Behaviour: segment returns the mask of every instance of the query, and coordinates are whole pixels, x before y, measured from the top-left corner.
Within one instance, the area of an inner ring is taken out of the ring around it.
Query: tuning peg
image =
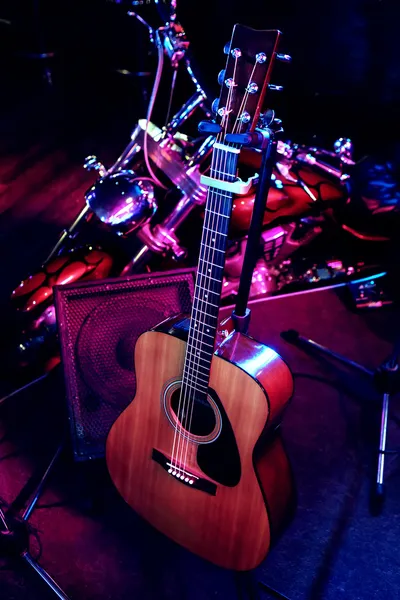
[[[230,52],[230,50],[231,42],[227,42],[224,46],[223,50],[224,54],[228,55]]]
[[[224,69],[220,71],[218,75],[218,84],[222,86],[225,80],[226,70]]]
[[[270,126],[270,125],[273,121],[275,117],[275,113],[273,109],[267,109],[265,113],[261,114],[259,118],[259,126],[265,128]]]
[[[212,112],[216,114],[217,114],[219,105],[219,98],[216,98],[212,103],[211,108]]]
[[[208,133],[216,135],[221,132],[222,129],[221,126],[215,123],[207,121],[201,121],[198,126],[198,131],[202,133]]]
[[[276,55],[276,59],[282,62],[288,63],[292,61],[292,57],[290,55],[286,54],[279,53]]]
[[[284,90],[283,86],[271,84],[268,85],[270,86],[268,86],[271,91],[278,91],[280,92]]]

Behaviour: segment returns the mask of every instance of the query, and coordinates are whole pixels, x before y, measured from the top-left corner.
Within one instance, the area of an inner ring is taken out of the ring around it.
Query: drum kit
[[[85,195],[83,208],[69,228],[65,230],[41,268],[22,282],[12,293],[12,301],[21,317],[20,363],[28,364],[39,355],[38,348],[54,347],[56,324],[52,287],[67,282],[163,270],[196,263],[206,191],[199,178],[207,172],[214,141],[213,135],[199,135],[195,127],[201,116],[209,120],[218,109],[204,90],[192,64],[189,41],[177,17],[177,2],[173,1],[161,3],[134,2],[135,11],[126,9],[127,15],[147,30],[149,42],[157,58],[157,67],[146,115],[137,122],[126,147],[112,166],[106,166],[95,156],[86,157],[84,168],[97,171],[98,178]],[[359,275],[369,268],[358,249],[353,256],[341,256],[326,242],[334,231],[352,237],[360,244],[375,244],[374,257],[391,240],[379,231],[365,231],[363,219],[355,226],[346,224],[346,214],[354,214],[356,201],[363,203],[362,194],[355,194],[353,182],[359,166],[353,159],[353,145],[349,138],[339,138],[331,150],[303,145],[280,138],[264,220],[251,291],[252,298],[301,289]],[[237,293],[257,184],[255,179],[251,188],[234,200],[222,296],[225,303],[231,302]],[[172,72],[171,96],[164,126],[154,123],[154,108],[159,95],[161,78],[167,68]],[[192,86],[192,94],[173,116],[169,116],[177,81],[183,81],[185,90]],[[240,173],[259,164],[260,154],[250,151],[241,155]],[[290,62],[290,56],[282,54],[276,57],[283,62]],[[391,218],[387,209],[383,211],[383,219]]]

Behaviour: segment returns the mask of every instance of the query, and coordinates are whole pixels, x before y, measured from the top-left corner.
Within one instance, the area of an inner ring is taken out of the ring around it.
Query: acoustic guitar
[[[251,131],[256,128],[276,55],[280,33],[276,31],[259,31],[236,25],[227,53],[226,69],[219,77],[222,86],[216,123],[209,124],[218,132],[213,152],[209,177],[202,179],[209,185],[191,318],[179,314],[140,336],[135,347],[136,396],[112,427],[107,440],[106,457],[111,478],[125,501],[140,515],[159,530],[189,550],[218,565],[235,570],[248,570],[257,566],[267,554],[273,537],[285,519],[293,499],[293,484],[290,466],[278,432],[281,415],[292,394],[293,380],[289,368],[274,350],[241,333],[233,332],[217,347],[215,343],[226,248],[233,193],[246,186],[236,175],[240,146],[226,141],[227,134]]]

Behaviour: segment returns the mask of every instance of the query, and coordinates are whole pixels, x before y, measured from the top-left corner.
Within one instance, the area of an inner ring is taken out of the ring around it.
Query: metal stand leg
[[[381,425],[380,435],[379,452],[378,460],[377,481],[377,491],[381,489],[380,496],[383,492],[384,466],[385,456],[386,441],[387,435],[387,427],[389,406],[390,396],[386,392],[383,396],[382,406]]]
[[[248,572],[235,572],[235,581],[237,590],[238,600],[261,600],[259,589],[269,594],[269,596],[278,600],[290,600],[289,598],[273,588],[262,582],[257,580],[255,576],[255,572],[252,571]]]
[[[47,585],[56,595],[56,596],[62,600],[71,600],[63,591],[60,587],[51,577],[46,570],[41,567],[32,557],[28,551],[26,551],[20,556],[41,578]]]
[[[382,406],[379,443],[377,471],[375,485],[371,491],[371,510],[373,514],[378,515],[381,513],[385,496],[384,475],[385,455],[386,449],[387,431],[390,395],[389,393],[383,393]]]
[[[272,597],[277,599],[280,600],[290,600],[288,597],[282,594],[281,593],[262,582],[258,582],[261,589],[269,593]]]
[[[390,395],[400,389],[400,383],[398,359],[400,351],[400,344],[396,342],[392,355],[376,370],[372,371],[353,361],[340,354],[334,352],[312,340],[304,337],[294,330],[289,330],[281,333],[281,337],[286,341],[317,352],[329,358],[332,358],[343,364],[371,377],[378,392],[382,393],[382,405],[377,470],[376,477],[371,490],[370,507],[372,514],[376,515],[380,514],[383,506],[384,496],[384,471],[386,448],[387,432]]]
[[[22,520],[27,522],[44,490],[44,488],[47,483],[49,478],[52,473],[53,468],[56,462],[59,457],[64,446],[64,443],[61,443],[58,448],[41,479],[34,493],[30,502],[25,509],[22,515]]]
[[[343,364],[359,371],[366,375],[373,377],[374,376],[374,372],[338,353],[337,353],[318,343],[313,340],[304,337],[294,330],[289,330],[281,333],[281,337],[287,342],[300,345],[311,350],[317,351],[318,353],[334,359]]]
[[[6,401],[12,397],[27,389],[32,386],[41,381],[47,377],[48,377],[49,373],[45,373],[45,374],[32,381],[21,387],[13,391],[9,394],[1,398],[0,399],[0,406]]]
[[[20,519],[16,517],[10,509],[5,515],[0,508],[0,551],[7,557],[19,557],[33,569],[47,586],[53,591],[56,596],[62,600],[70,600],[69,598],[43,567],[41,567],[31,555],[29,551],[29,530],[27,526],[27,522],[33,511],[38,501],[51,474],[55,464],[61,453],[64,444],[62,443],[58,447],[40,481],[34,493],[30,502],[25,509]]]

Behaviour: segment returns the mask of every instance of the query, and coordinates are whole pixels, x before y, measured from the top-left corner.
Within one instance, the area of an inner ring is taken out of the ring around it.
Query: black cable
[[[175,67],[173,73],[172,81],[171,85],[171,89],[169,98],[169,102],[166,115],[165,125],[164,126],[166,130],[169,121],[171,110],[172,104],[175,88],[178,69],[178,67]]]

